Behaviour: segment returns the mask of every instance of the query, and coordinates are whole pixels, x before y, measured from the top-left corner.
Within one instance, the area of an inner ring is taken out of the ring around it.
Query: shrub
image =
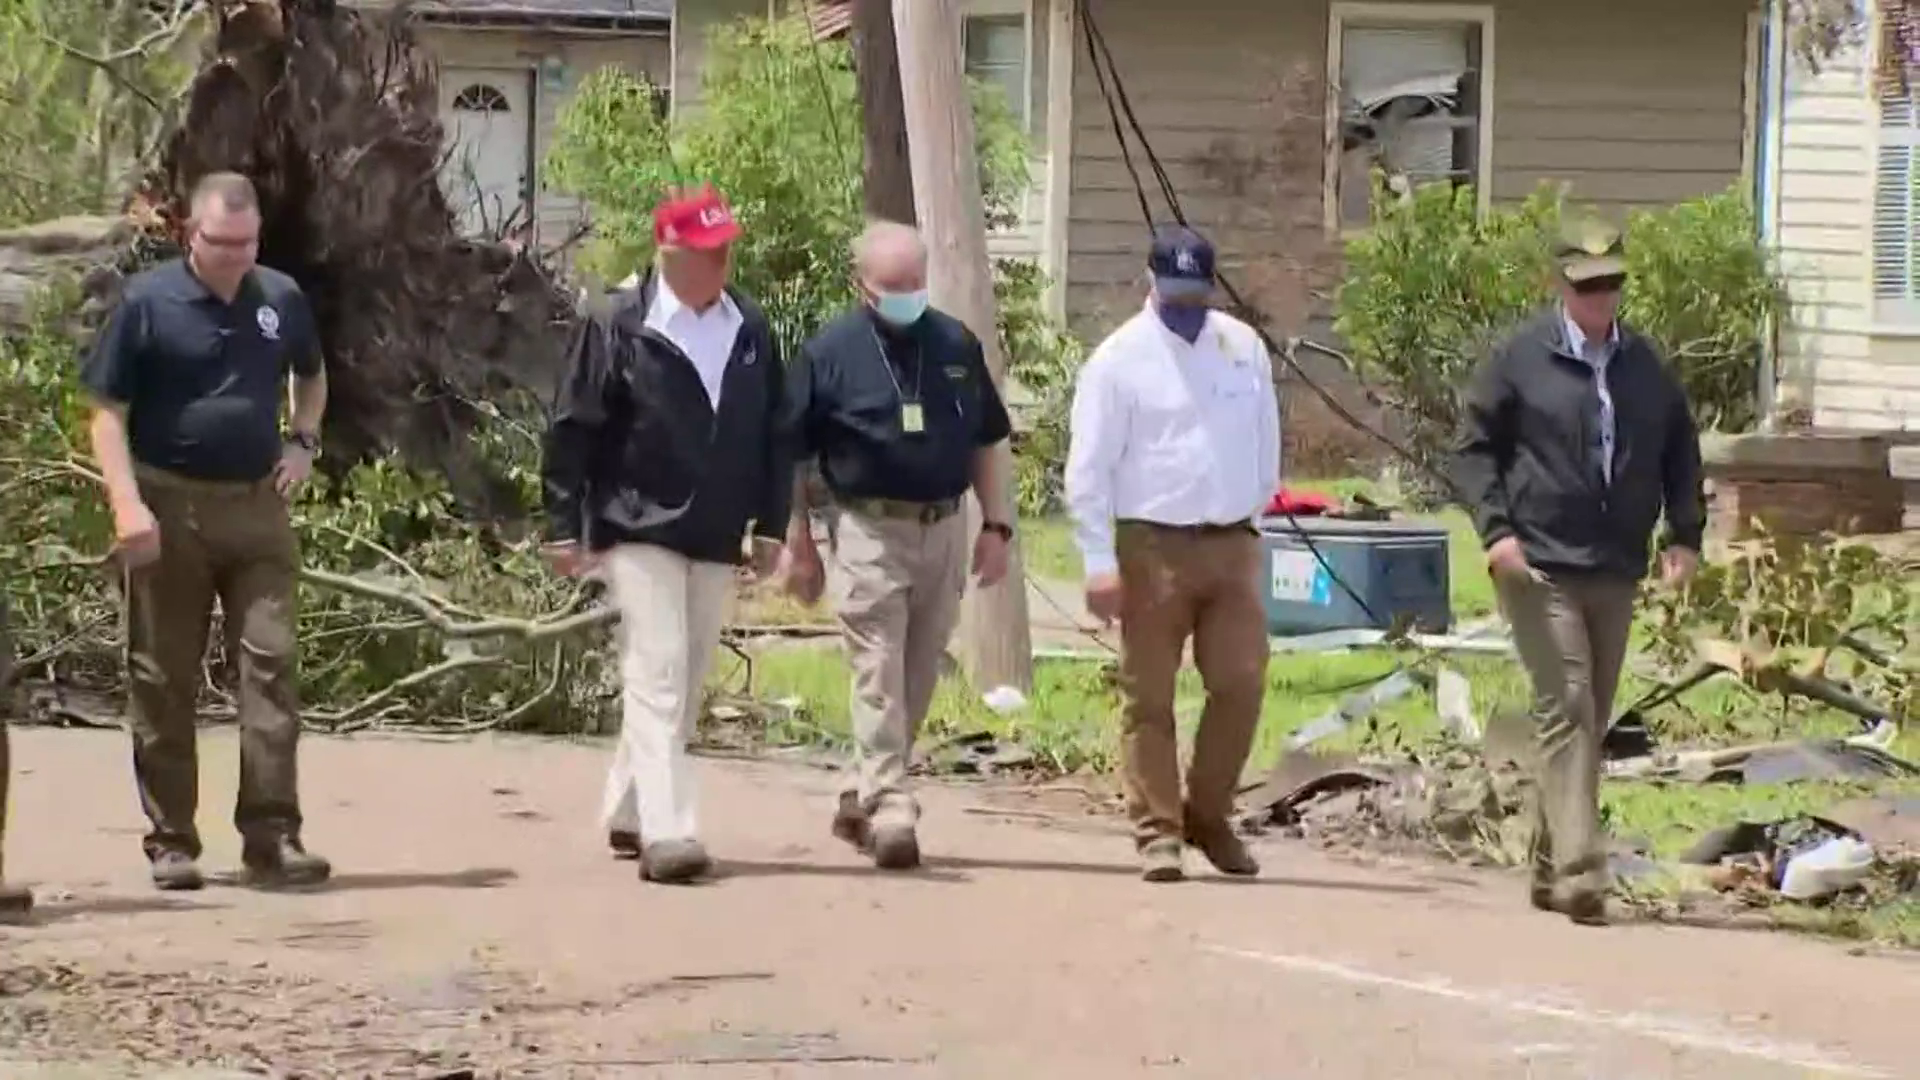
[[[1473,191],[1432,184],[1404,199],[1382,198],[1371,229],[1348,245],[1348,274],[1338,293],[1336,327],[1366,378],[1406,424],[1408,447],[1427,470],[1444,472],[1462,392],[1474,366],[1499,336],[1533,309],[1550,301],[1551,242],[1564,211],[1564,192],[1544,185],[1524,202],[1479,214]],[[1782,287],[1758,241],[1753,213],[1743,194],[1728,192],[1630,216],[1627,225],[1628,286],[1623,301],[1622,320],[1653,340],[1675,366],[1703,428],[1742,428],[1755,420],[1755,373],[1769,324],[1784,303]]]
[[[546,168],[555,186],[592,204],[596,240],[583,261],[585,268],[611,280],[622,277],[651,258],[651,210],[665,189],[710,181],[726,195],[744,229],[734,260],[737,283],[765,307],[784,346],[796,347],[813,329],[855,301],[848,265],[850,244],[862,225],[860,116],[849,48],[843,42],[814,43],[801,20],[746,20],[715,29],[701,75],[701,105],[668,123],[655,108],[655,88],[613,67],[589,77],[562,115]],[[1028,144],[1003,97],[976,85],[975,106],[983,194],[990,220],[1004,221],[1015,212],[1027,182]]]

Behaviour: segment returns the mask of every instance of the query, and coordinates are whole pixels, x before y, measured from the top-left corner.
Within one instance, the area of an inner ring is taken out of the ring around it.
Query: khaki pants
[[[1227,825],[1239,780],[1257,727],[1264,693],[1269,644],[1258,581],[1259,541],[1249,527],[1190,529],[1121,521],[1115,539],[1123,590],[1121,670],[1125,697],[1122,743],[1123,784],[1137,844]],[[1175,686],[1188,638],[1207,694],[1186,779],[1187,796],[1183,807],[1174,708]]]
[[[695,840],[698,833],[695,775],[686,747],[702,713],[705,678],[721,638],[736,571],[732,565],[696,561],[656,544],[618,544],[605,554],[605,575],[622,618],[619,630],[622,683],[622,728],[604,790],[601,818],[606,829],[640,834],[644,843]]]
[[[1555,574],[1542,581],[1499,582],[1499,599],[1533,690],[1532,716],[1536,731],[1536,818],[1532,860],[1535,885],[1597,891],[1606,887],[1606,855],[1598,825],[1598,789],[1602,763],[1601,749],[1629,641],[1637,586],[1631,580]]]
[[[916,736],[930,706],[964,594],[971,549],[963,512],[929,523],[883,518],[849,510],[839,513],[834,542],[835,602],[852,671],[851,717],[855,741],[854,763],[844,787],[871,813],[917,817],[917,808],[907,793],[907,773]]]
[[[197,858],[202,850],[195,822],[197,803],[196,703],[214,600],[224,615],[226,654],[237,666],[240,779],[234,822],[245,839],[256,844],[298,838],[302,823],[297,794],[296,746],[300,731],[295,662],[295,587],[299,555],[286,504],[269,483],[227,483],[191,480],[142,467],[138,475],[141,493],[158,524],[161,550],[158,560],[128,572],[125,578],[131,726],[135,766],[143,807],[152,825],[143,843],[150,858],[169,849]]]

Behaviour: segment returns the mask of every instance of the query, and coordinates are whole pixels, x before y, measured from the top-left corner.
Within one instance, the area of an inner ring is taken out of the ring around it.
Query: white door
[[[468,235],[499,237],[509,225],[526,226],[530,132],[531,72],[476,69],[445,68],[440,72],[441,116],[449,152],[442,170],[442,182],[462,230]]]

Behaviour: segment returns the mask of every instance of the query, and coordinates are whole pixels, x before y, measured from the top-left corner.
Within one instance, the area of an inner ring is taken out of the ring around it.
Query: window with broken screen
[[[1477,22],[1426,22],[1408,25],[1343,24],[1339,28],[1339,155],[1336,165],[1336,198],[1342,228],[1364,227],[1369,218],[1373,171],[1379,169],[1399,188],[1442,182],[1470,186],[1479,184],[1480,141],[1484,137],[1481,95],[1483,25]]]

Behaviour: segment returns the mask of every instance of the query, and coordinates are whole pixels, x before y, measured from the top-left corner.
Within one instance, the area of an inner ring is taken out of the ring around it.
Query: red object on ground
[[[1313,493],[1295,491],[1282,487],[1267,504],[1265,511],[1268,515],[1313,516],[1323,516],[1333,510],[1336,504],[1328,497]]]

